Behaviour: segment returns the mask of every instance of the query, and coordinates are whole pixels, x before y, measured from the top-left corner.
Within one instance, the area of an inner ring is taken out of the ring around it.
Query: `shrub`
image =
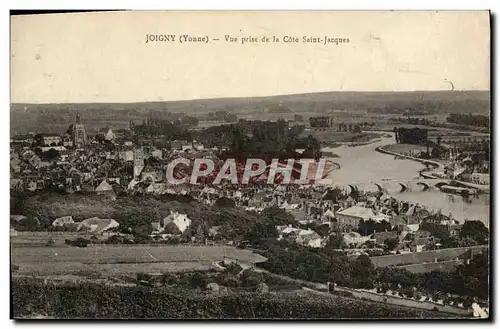
[[[233,288],[239,287],[240,282],[239,281],[237,277],[226,272],[221,272],[217,277],[217,283],[224,286],[231,287],[235,287]]]
[[[164,273],[162,277],[162,283],[168,285],[170,285],[178,283],[178,279],[177,275],[173,274],[174,273],[170,273],[166,272],[168,273]]]
[[[137,273],[137,280],[140,281],[150,281],[152,277],[150,274],[146,273]]]
[[[239,274],[242,270],[243,268],[237,263],[233,262],[226,266],[225,272],[236,275],[237,274]]]
[[[196,272],[194,273],[193,273],[189,279],[189,282],[192,287],[196,288],[200,288],[205,289],[208,283],[208,281],[206,277],[202,273]]]

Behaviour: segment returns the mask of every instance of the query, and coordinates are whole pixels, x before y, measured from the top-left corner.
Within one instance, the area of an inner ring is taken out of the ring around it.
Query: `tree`
[[[168,273],[164,273],[162,277],[162,281],[163,285],[170,285],[175,284],[178,282],[178,278],[177,275],[173,274],[174,273],[166,272]]]
[[[266,222],[259,222],[253,225],[251,231],[247,234],[246,239],[252,242],[252,243],[256,243],[262,239],[271,238],[277,238],[278,236],[278,232],[274,223],[269,221],[264,221]]]
[[[401,293],[408,298],[412,298],[414,295],[414,290],[410,287],[406,287],[402,289]]]
[[[60,152],[53,148],[52,148],[45,152],[42,152],[41,157],[49,161],[52,161],[58,159],[60,156]]]
[[[235,201],[231,199],[224,197],[218,198],[214,205],[218,207],[227,207],[234,208],[235,206]]]
[[[166,234],[170,234],[177,235],[182,233],[177,226],[173,222],[169,222],[165,227],[163,232]]]
[[[384,243],[386,246],[387,250],[394,250],[399,244],[399,239],[397,238],[389,238],[385,240]]]
[[[145,237],[150,235],[152,233],[153,229],[152,224],[149,222],[144,222],[137,225],[133,228],[133,232],[135,236],[141,237]]]
[[[189,279],[189,281],[190,285],[194,288],[198,288],[197,287],[204,289],[207,286],[208,282],[207,278],[202,274],[198,272],[194,272]]]
[[[325,249],[329,250],[336,249],[344,249],[348,246],[347,245],[344,240],[343,236],[339,234],[334,234],[336,235],[330,235],[327,242],[325,246]]]
[[[489,233],[488,229],[482,222],[477,220],[471,221],[466,221],[463,225],[460,231],[459,236],[462,238],[471,238],[479,244],[487,244],[489,237]]]
[[[468,308],[472,307],[472,301],[470,297],[469,298],[465,298],[465,300],[463,302],[463,306],[464,308]]]
[[[241,275],[240,274],[240,279],[243,286],[250,287],[254,287],[261,283],[265,281],[262,273],[259,273],[254,271],[250,269],[246,269],[248,270],[243,271]]]
[[[370,220],[365,221],[362,219],[359,223],[358,228],[358,232],[362,235],[367,236],[372,234],[376,231],[378,232],[382,232],[391,230],[391,224],[388,222],[384,220],[380,222],[375,222],[375,221],[370,219]]]
[[[242,270],[243,268],[237,263],[233,262],[226,266],[225,272],[235,275],[239,274]]]
[[[360,255],[353,264],[351,272],[351,277],[354,282],[354,287],[368,289],[374,288],[374,284],[376,272],[374,266],[371,262],[369,257],[365,255]]]
[[[271,206],[273,207],[268,207],[263,210],[262,214],[264,218],[265,221],[271,222],[275,225],[285,225],[292,224],[292,225],[296,224],[295,217],[294,219],[293,215],[280,208],[276,206]]]
[[[231,287],[238,287],[239,285],[239,281],[237,277],[231,274],[226,272],[221,272],[217,277],[217,282],[222,285],[224,286]]]

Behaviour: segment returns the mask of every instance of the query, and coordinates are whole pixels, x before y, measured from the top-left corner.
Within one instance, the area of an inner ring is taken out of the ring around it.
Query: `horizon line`
[[[379,94],[388,93],[398,94],[409,93],[428,93],[443,92],[450,93],[473,92],[491,92],[491,89],[466,89],[460,90],[454,89],[456,90],[418,90],[396,91],[366,91],[346,90],[311,92],[301,93],[281,94],[258,96],[238,96],[197,98],[188,99],[166,100],[129,101],[99,101],[77,102],[42,102],[38,103],[26,102],[10,102],[10,105],[17,105],[21,104],[32,105],[61,104],[105,104],[109,103],[120,104],[149,103],[162,103],[175,102],[198,101],[221,100],[251,99],[260,98],[268,98],[293,96],[321,94],[334,93],[375,93]]]

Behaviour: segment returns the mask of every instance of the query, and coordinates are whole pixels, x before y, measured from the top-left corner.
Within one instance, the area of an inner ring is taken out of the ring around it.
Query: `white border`
[[[63,9],[67,10],[100,9],[132,9],[153,10],[158,9],[238,10],[268,10],[272,9],[291,10],[298,10],[302,9],[317,10],[333,9],[338,10],[453,10],[490,9],[496,14],[500,12],[498,0],[450,1],[425,0],[409,1],[387,0],[329,1],[307,0],[309,1],[275,0],[231,1],[213,1],[209,4],[203,1],[183,0],[171,1],[133,0],[113,1],[95,0],[63,2],[54,0],[36,1],[9,0],[1,2],[1,35],[5,36],[9,35],[9,9]],[[4,212],[2,248],[1,256],[2,274],[0,281],[0,300],[1,304],[3,328],[16,325],[8,319],[10,309],[9,272],[9,231],[8,212],[9,206],[8,173],[9,168],[6,160],[0,162],[1,166],[0,185],[2,189],[1,208]],[[9,147],[9,107],[10,101],[9,82],[9,39],[4,37],[2,44],[1,58],[3,79],[0,94],[4,110],[0,112],[1,135],[0,143],[3,155],[7,156]],[[398,322],[390,325],[404,326],[413,325],[435,327],[445,325],[465,325],[469,323],[430,323],[426,322],[416,323],[404,323]],[[107,328],[111,326],[140,326],[144,324],[136,323],[99,323],[87,322],[97,328]],[[498,255],[498,224],[491,224],[495,229],[493,238],[496,242],[494,255]],[[216,327],[220,325],[241,326],[253,325],[248,323],[242,324],[231,322],[229,323],[203,324]],[[263,327],[281,325],[296,326],[296,324],[282,322],[269,324],[259,323]],[[66,327],[78,324],[62,323],[47,323],[48,327],[55,325]],[[361,326],[361,324],[344,323],[334,323],[339,326]],[[495,146],[495,156],[500,152],[496,137],[493,142]],[[494,282],[496,287],[500,281],[496,280],[500,272],[496,267]],[[497,220],[499,212],[496,208],[491,220]],[[495,126],[498,127],[499,115],[496,115]],[[498,29],[496,27],[493,35],[497,36]],[[39,323],[31,323],[24,326],[32,326]],[[498,200],[497,195],[494,201],[499,206]],[[366,323],[372,327],[376,322]],[[311,322],[303,322],[304,325],[311,325]],[[169,326],[182,324],[167,323]],[[387,325],[390,323],[382,323],[378,325]],[[498,92],[498,85],[494,91]],[[331,325],[324,322],[322,325]],[[494,111],[496,106],[492,104]],[[498,26],[498,16],[496,20]],[[156,325],[166,325],[158,323]]]

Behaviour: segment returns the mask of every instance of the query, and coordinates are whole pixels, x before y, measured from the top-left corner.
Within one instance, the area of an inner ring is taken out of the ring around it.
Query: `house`
[[[149,166],[144,167],[141,173],[141,181],[146,181],[150,180],[150,181],[155,183],[163,181],[163,171],[159,169],[153,168],[154,167],[147,165]]]
[[[371,216],[371,220],[376,221],[374,222],[381,223],[383,221],[387,221],[385,222],[390,223],[391,216],[389,216],[385,214],[379,214],[372,217]]]
[[[17,135],[13,137],[11,143],[18,144],[32,144],[34,140],[33,137],[33,135],[27,134],[23,135]]]
[[[405,226],[405,231],[411,232],[415,232],[419,231],[420,224],[410,224]]]
[[[134,161],[134,151],[132,150],[122,150],[124,151],[120,151],[118,156],[119,158],[120,159],[124,161]]]
[[[134,178],[135,179],[132,179],[129,183],[127,187],[129,190],[133,190],[135,186],[140,182]]]
[[[335,215],[332,210],[329,209],[325,211],[321,217],[322,222],[329,221],[333,220],[335,217]]]
[[[44,147],[40,147],[41,151],[44,152],[48,152],[50,150],[54,150],[60,152],[64,152],[68,150],[63,146],[46,146]]]
[[[10,215],[10,221],[19,222],[23,220],[25,220],[29,217],[22,215]]]
[[[306,230],[299,230],[297,238],[295,239],[295,243],[314,248],[319,248],[322,246],[322,242],[323,240],[319,234],[314,231],[310,229]]]
[[[289,210],[295,210],[300,208],[300,204],[290,204],[286,201],[280,205],[281,210],[282,209]]]
[[[453,237],[458,236],[460,232],[463,225],[461,224],[451,224],[447,226],[450,236]]]
[[[280,237],[281,236],[282,237],[287,236],[295,232],[299,232],[300,230],[300,229],[292,227],[292,226],[290,223],[289,225],[277,226],[276,227],[277,230]]]
[[[471,182],[477,184],[485,185],[489,185],[490,183],[490,174],[480,173],[472,173],[471,176]]]
[[[429,240],[429,239],[424,237],[420,237],[418,238],[414,238],[412,242],[410,244],[410,251],[415,252],[419,252],[423,251],[424,247],[428,244]]]
[[[209,228],[208,235],[213,238],[214,237],[218,235],[221,228],[221,226],[213,226]]]
[[[163,151],[159,149],[157,149],[151,152],[151,156],[158,159],[162,159],[163,157]]]
[[[306,216],[307,218],[306,212],[302,209],[294,209],[292,210],[288,210],[287,213],[289,213],[293,215],[294,219],[298,222],[303,221],[307,219]]]
[[[376,215],[371,208],[367,208],[358,206],[353,206],[346,209],[337,212],[336,214],[338,229],[346,231],[353,230],[357,229],[360,221],[361,220],[367,221]]]
[[[180,214],[177,212],[171,212],[171,214],[163,219],[163,227],[165,227],[168,223],[173,222],[181,232],[183,232],[190,226],[191,222],[191,221],[187,216],[186,214]]]
[[[104,140],[110,141],[114,140],[116,137],[116,136],[111,129],[108,129],[107,133],[106,133],[104,138],[106,139]]]
[[[179,151],[183,150],[183,143],[181,141],[177,140],[173,141],[171,141],[170,145],[172,150],[176,150]]]
[[[108,177],[107,180],[108,181],[111,183],[115,183],[119,185],[120,183],[120,177]]]
[[[99,234],[105,231],[115,228],[119,227],[119,223],[112,219],[103,219],[96,217],[91,217],[93,218],[86,219],[79,223],[78,224],[78,231],[85,231],[94,233]]]
[[[206,287],[206,290],[208,290],[214,293],[218,293],[220,289],[218,284],[214,282],[210,283],[208,283]]]
[[[28,183],[26,189],[29,191],[33,192],[36,191],[37,187],[37,182],[35,181],[31,181],[29,182]]]
[[[42,146],[54,146],[62,144],[63,140],[61,136],[57,135],[45,134],[39,134],[34,137],[34,141],[37,145]]]
[[[67,224],[72,224],[74,223],[74,219],[73,221],[72,216],[66,216],[58,218],[53,221],[52,226],[57,227],[62,227],[66,225]]]
[[[95,192],[99,192],[97,193],[99,194],[103,192],[106,192],[113,191],[112,186],[105,180],[103,180],[98,186],[95,190]]]
[[[10,167],[12,170],[12,171],[17,173],[21,171],[20,160],[17,158],[15,158],[10,161]]]
[[[13,190],[17,191],[21,191],[23,187],[23,183],[22,180],[18,179],[12,179],[14,178],[10,179],[10,189]]]
[[[152,224],[153,231],[158,232],[162,231],[161,230],[161,228],[160,221],[154,221],[150,224]]]
[[[357,247],[360,246],[369,241],[372,241],[372,238],[368,236],[362,236],[357,232],[352,231],[354,232],[344,233],[342,235],[345,243],[349,246],[349,245],[353,245]]]
[[[159,194],[163,194],[166,188],[166,184],[164,183],[151,183],[146,189],[146,193]]]

